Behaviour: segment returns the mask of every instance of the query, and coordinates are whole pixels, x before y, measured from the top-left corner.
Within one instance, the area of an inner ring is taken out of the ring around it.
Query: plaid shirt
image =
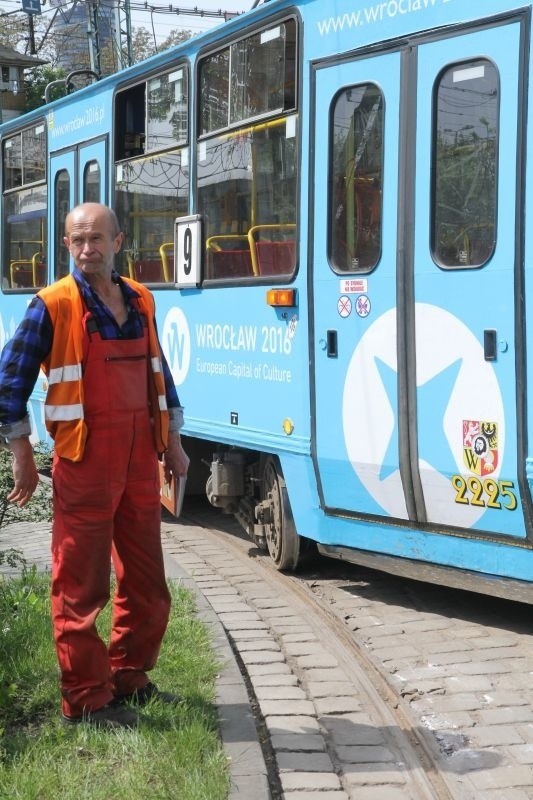
[[[30,433],[30,428],[27,413],[27,403],[37,380],[42,363],[51,350],[53,334],[53,328],[47,308],[41,298],[35,296],[29,305],[23,319],[11,340],[7,342],[0,357],[0,436],[13,438]],[[88,283],[79,269],[75,268],[73,274],[84,302],[95,318],[99,333],[103,339],[130,339],[141,338],[144,334],[141,316],[131,301],[139,294],[128,285],[114,271],[111,279],[121,287],[128,311],[128,318],[120,327],[113,316]],[[170,430],[178,430],[183,422],[182,410],[168,364],[162,352],[162,361],[170,419]]]

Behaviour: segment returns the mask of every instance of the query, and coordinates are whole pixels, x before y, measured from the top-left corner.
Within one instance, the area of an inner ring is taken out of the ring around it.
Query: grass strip
[[[0,580],[0,798],[19,800],[108,800],[115,797],[128,800],[226,800],[229,793],[229,768],[219,736],[216,709],[214,705],[215,679],[220,666],[215,660],[206,626],[197,618],[193,595],[180,584],[171,584],[173,607],[159,662],[150,677],[160,688],[180,694],[185,700],[178,707],[170,707],[153,700],[142,709],[142,722],[137,730],[96,730],[87,725],[66,726],[61,723],[58,672],[52,638],[49,603],[49,578],[27,569],[20,577]],[[99,618],[100,633],[108,630],[110,614],[107,608]]]

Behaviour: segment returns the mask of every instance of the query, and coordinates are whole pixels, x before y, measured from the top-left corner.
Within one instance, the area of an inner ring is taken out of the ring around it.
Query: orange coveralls
[[[149,345],[146,326],[143,340],[104,340],[86,323],[90,314],[85,316],[84,414],[88,432],[83,459],[77,462],[54,455],[53,468],[54,496],[54,518],[52,536],[52,615],[56,648],[60,667],[63,714],[75,717],[106,704],[117,693],[128,693],[148,683],[146,672],[155,665],[170,612],[170,597],[165,578],[160,533],[160,490],[157,453],[149,407],[148,376]],[[104,642],[96,628],[96,618],[109,599],[111,559],[116,577],[116,591],[113,599],[112,626],[109,645]]]

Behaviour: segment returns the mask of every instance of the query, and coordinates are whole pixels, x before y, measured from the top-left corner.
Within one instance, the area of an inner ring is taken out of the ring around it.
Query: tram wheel
[[[278,571],[295,569],[298,563],[300,550],[300,538],[296,531],[285,482],[274,458],[268,457],[265,462],[262,473],[262,499],[269,502],[270,510],[270,519],[266,527],[266,539],[268,551]]]

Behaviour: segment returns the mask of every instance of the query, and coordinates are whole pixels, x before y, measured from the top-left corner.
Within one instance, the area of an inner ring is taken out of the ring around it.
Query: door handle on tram
[[[336,358],[338,355],[338,347],[337,330],[327,330],[327,346],[326,348],[327,352],[327,356],[331,358]]]
[[[497,358],[497,333],[495,329],[484,329],[484,359],[487,361],[495,361]]]

